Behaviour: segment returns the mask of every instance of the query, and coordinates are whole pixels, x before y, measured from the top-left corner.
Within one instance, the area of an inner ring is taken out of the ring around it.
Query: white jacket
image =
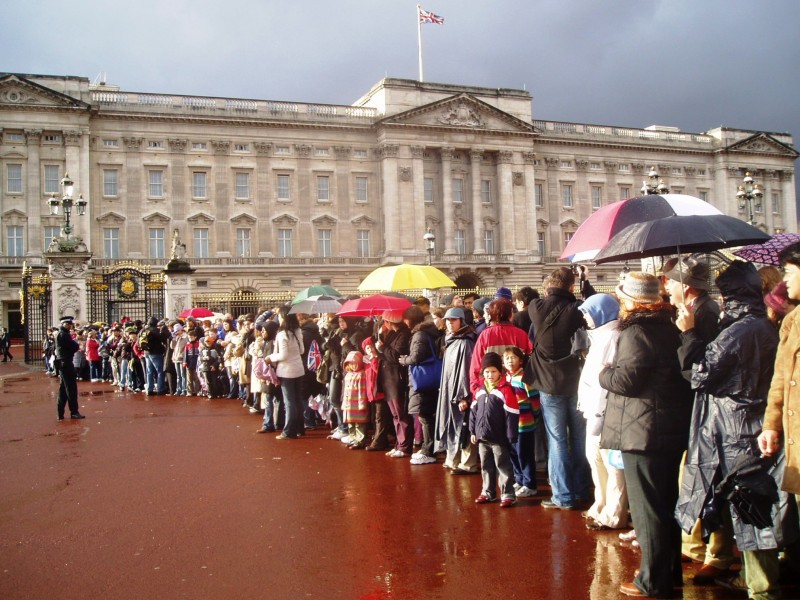
[[[588,330],[590,345],[581,374],[578,390],[578,409],[583,412],[587,420],[587,434],[592,435],[600,435],[602,427],[608,392],[599,385],[599,373],[607,365],[612,363],[615,355],[617,340],[619,336],[618,326],[619,320],[614,320],[594,329]]]
[[[279,378],[297,378],[305,375],[305,369],[302,359],[302,354],[304,349],[302,333],[299,328],[292,332],[280,331],[276,334],[275,352],[269,356],[270,361],[275,366],[277,374]]]

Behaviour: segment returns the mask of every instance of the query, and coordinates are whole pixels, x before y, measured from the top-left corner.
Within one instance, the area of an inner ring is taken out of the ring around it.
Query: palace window
[[[780,193],[774,192],[771,194],[771,198],[772,214],[781,214],[781,197]]]
[[[154,198],[160,198],[164,197],[163,170],[150,170],[148,173],[149,193],[149,197]]]
[[[277,239],[278,243],[278,257],[292,257],[292,230],[283,228],[278,230],[278,235]]]
[[[463,179],[457,178],[452,179],[452,199],[454,203],[463,203],[464,196],[463,183]]]
[[[433,203],[434,201],[433,182],[433,178],[424,178],[424,203]]]
[[[545,233],[540,231],[541,232],[537,232],[537,251],[539,255],[543,257],[545,254],[546,247],[545,246]]]
[[[251,174],[247,173],[235,173],[235,198],[238,200],[246,200],[250,198],[249,179]]]
[[[318,229],[318,236],[319,256],[325,258],[332,257],[332,229]]]
[[[494,240],[494,230],[484,230],[484,247],[486,255],[492,255],[495,253]]]
[[[44,194],[60,193],[60,167],[57,165],[44,165]]]
[[[156,258],[161,259],[165,258],[165,228],[150,228],[148,232],[149,246],[149,254],[150,258]]]
[[[209,228],[194,228],[193,233],[193,238],[194,256],[197,258],[205,258],[209,257]]]
[[[114,197],[118,196],[118,170],[114,169],[103,169],[103,197]]]
[[[572,185],[562,185],[562,204],[564,208],[573,208],[573,190]]]
[[[103,258],[116,259],[120,258],[120,243],[119,228],[115,227],[107,227],[103,229]],[[59,235],[57,231],[55,235]]]
[[[236,257],[251,257],[251,228],[236,228]]]
[[[329,176],[317,176],[317,200],[323,202],[330,201],[330,180]]]
[[[534,188],[535,194],[535,208],[543,208],[543,184],[537,183]]]
[[[356,199],[357,202],[368,202],[368,177],[355,177]]]
[[[466,255],[466,245],[465,234],[464,230],[455,230],[455,236],[454,240],[455,250],[456,254],[461,255]]]
[[[287,174],[278,174],[277,177],[277,199],[283,201],[290,201],[290,176]]]
[[[54,239],[60,236],[60,232],[61,230],[60,226],[46,226],[43,228],[44,236],[44,249],[47,250]]]
[[[592,208],[597,209],[601,208],[602,204],[602,188],[599,186],[591,186]]]
[[[357,232],[357,256],[360,258],[366,258],[371,256],[370,237],[370,231],[367,229],[359,229]]]
[[[207,197],[207,172],[193,172],[193,181],[192,194],[193,198],[199,198],[203,199]]]
[[[481,180],[481,198],[483,204],[490,204],[492,200],[492,184],[491,180]]]
[[[24,227],[17,225],[7,226],[7,256],[19,257],[24,255]]]
[[[7,192],[10,194],[21,194],[23,191],[22,166],[21,164],[7,164]]]

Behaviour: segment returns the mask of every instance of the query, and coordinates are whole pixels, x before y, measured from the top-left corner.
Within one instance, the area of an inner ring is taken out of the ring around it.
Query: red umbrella
[[[375,294],[369,296],[348,300],[344,303],[337,314],[341,316],[367,317],[379,315],[388,310],[404,310],[413,304],[411,301],[405,298],[398,297],[380,294]]]
[[[186,309],[180,313],[179,317],[184,319],[189,317],[194,318],[203,318],[214,317],[215,313],[209,309],[204,307],[193,307],[195,308]]]
[[[587,218],[580,226],[569,241],[560,258],[574,262],[589,261],[619,232],[630,225],[672,216],[721,214],[721,212],[705,201],[691,196],[679,194],[664,194],[641,196],[622,200],[602,207]]]

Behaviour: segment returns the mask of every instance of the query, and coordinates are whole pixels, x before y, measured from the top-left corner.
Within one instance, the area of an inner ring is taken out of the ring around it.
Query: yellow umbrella
[[[445,287],[455,287],[456,285],[447,275],[437,268],[432,266],[408,264],[380,267],[369,274],[358,287],[358,291],[392,291],[414,289],[435,289]]]

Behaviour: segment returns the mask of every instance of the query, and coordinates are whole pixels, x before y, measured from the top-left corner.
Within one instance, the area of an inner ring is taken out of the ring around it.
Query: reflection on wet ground
[[[0,577],[0,598],[7,599],[58,597],[131,598],[318,598],[328,600],[486,599],[619,599],[619,583],[631,580],[638,565],[638,550],[619,541],[616,531],[588,532],[578,511],[543,510],[538,504],[546,495],[521,500],[511,509],[473,503],[481,488],[480,476],[452,476],[438,464],[417,466],[376,453],[347,451],[340,442],[325,439],[326,430],[311,431],[304,439],[285,441],[254,433],[262,418],[244,411],[238,401],[177,398],[119,394],[102,385],[81,384],[81,409],[87,420],[55,422],[55,380],[33,377],[28,381],[6,381],[6,391],[29,391],[33,400],[3,408],[0,430],[3,458],[0,464],[0,554],[4,565]],[[722,588],[693,586],[691,579],[697,565],[685,565],[685,586],[678,596],[688,600],[711,600],[735,597]],[[55,548],[60,560],[49,560]]]

